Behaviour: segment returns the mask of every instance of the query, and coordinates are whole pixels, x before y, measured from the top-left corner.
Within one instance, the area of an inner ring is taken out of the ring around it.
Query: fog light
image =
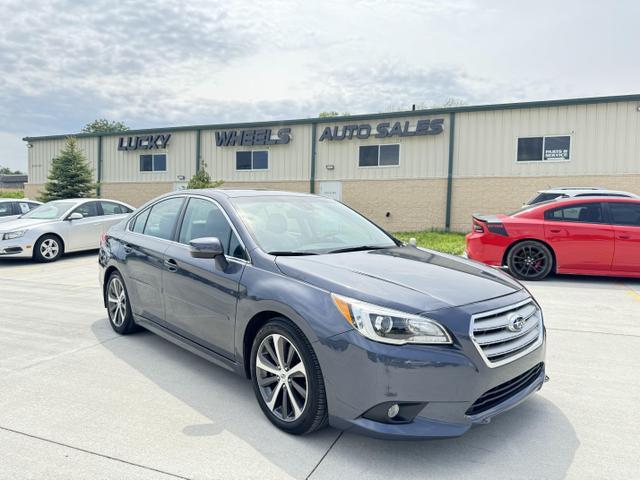
[[[388,410],[388,416],[389,418],[393,418],[397,416],[400,410],[400,408],[398,404],[393,404]]]

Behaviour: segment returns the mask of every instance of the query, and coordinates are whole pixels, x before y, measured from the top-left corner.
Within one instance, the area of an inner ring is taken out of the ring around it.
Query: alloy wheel
[[[51,238],[47,238],[41,243],[40,248],[40,253],[45,259],[49,260],[53,259],[58,255],[60,248],[58,242]]]
[[[122,326],[125,320],[127,312],[127,302],[124,287],[121,281],[118,277],[113,277],[109,283],[108,292],[108,309],[111,320],[116,327]]]
[[[548,256],[544,250],[534,245],[528,245],[517,248],[513,256],[512,267],[519,276],[526,277],[536,276],[542,273],[547,267],[549,260]]]
[[[302,357],[291,341],[282,335],[273,333],[265,337],[259,345],[256,356],[256,378],[261,395],[266,405],[274,416],[283,421],[292,422],[298,419],[302,414],[306,405],[308,396],[308,385],[307,372]]]

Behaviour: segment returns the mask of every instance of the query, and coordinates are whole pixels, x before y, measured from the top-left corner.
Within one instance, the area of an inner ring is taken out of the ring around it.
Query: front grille
[[[484,412],[503,402],[512,396],[525,389],[533,383],[539,376],[543,369],[543,363],[539,363],[534,367],[522,374],[486,392],[472,404],[472,406],[467,410],[466,415],[471,416]]]
[[[531,299],[513,306],[479,314],[473,316],[471,326],[471,337],[488,366],[495,367],[513,361],[539,346],[542,340],[543,332],[542,312]]]

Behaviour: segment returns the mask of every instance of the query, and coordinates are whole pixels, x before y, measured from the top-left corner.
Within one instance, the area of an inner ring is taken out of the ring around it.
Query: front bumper
[[[33,249],[34,245],[27,236],[14,239],[8,240],[0,240],[0,258],[4,257],[19,258],[33,258]]]
[[[316,348],[324,374],[331,426],[380,438],[413,439],[453,437],[461,435],[474,425],[486,423],[494,416],[516,406],[541,387],[545,379],[545,338],[539,347],[520,358],[498,367],[489,367],[479,354],[468,334],[470,315],[491,310],[528,298],[525,291],[507,297],[470,306],[449,309],[430,316],[448,326],[455,338],[454,344],[445,346],[396,346],[370,341],[354,330],[320,341]],[[378,404],[413,402],[425,405],[412,422],[399,424],[389,423],[367,419],[363,415]],[[475,402],[487,392],[520,376],[529,371],[535,372],[521,388],[491,407],[474,414],[467,413]]]

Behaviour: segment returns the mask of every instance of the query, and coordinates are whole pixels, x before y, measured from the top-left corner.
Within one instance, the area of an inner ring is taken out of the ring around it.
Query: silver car
[[[65,253],[99,248],[100,238],[108,229],[128,216],[134,209],[129,205],[115,200],[97,199],[68,199],[48,202],[12,221],[0,224],[0,257],[14,257],[31,258],[43,262],[51,262],[57,260]]]
[[[0,223],[5,223],[15,219],[35,208],[41,205],[43,203],[27,199],[5,198],[0,198]]]
[[[559,187],[550,189],[538,191],[534,197],[527,202],[523,204],[523,207],[534,205],[543,202],[560,198],[589,197],[595,197],[593,196],[604,197],[640,198],[638,195],[624,191],[611,190],[598,187]]]

